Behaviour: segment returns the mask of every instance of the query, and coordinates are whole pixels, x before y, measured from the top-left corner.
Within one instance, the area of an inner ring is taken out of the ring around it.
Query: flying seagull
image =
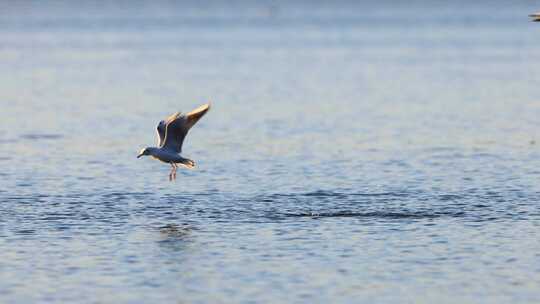
[[[533,18],[532,21],[537,22],[539,22],[540,20],[540,12],[537,13],[531,14],[530,13],[529,17]]]
[[[157,127],[158,141],[158,147],[149,147],[142,149],[137,157],[138,158],[145,155],[149,155],[154,158],[171,165],[172,169],[169,175],[169,180],[171,181],[176,178],[176,171],[179,165],[186,166],[184,167],[192,169],[195,165],[193,160],[181,156],[183,142],[190,128],[203,116],[207,113],[210,108],[210,104],[205,104],[186,114],[181,114],[181,112],[176,112],[164,120],[160,121]]]

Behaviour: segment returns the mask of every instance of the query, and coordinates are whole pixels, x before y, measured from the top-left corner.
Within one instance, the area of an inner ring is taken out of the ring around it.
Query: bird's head
[[[142,148],[137,156],[137,158],[139,158],[146,155],[150,155],[150,153],[149,148],[143,148],[143,150]]]

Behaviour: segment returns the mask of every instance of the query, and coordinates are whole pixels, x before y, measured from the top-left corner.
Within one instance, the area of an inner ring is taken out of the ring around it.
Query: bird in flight
[[[540,12],[532,14],[531,14],[528,16],[532,18],[532,21],[537,22],[539,22],[540,20]]]
[[[207,113],[210,108],[210,104],[205,104],[186,114],[176,112],[164,120],[160,121],[157,126],[158,142],[158,147],[148,147],[141,150],[137,158],[147,155],[166,163],[170,164],[172,168],[168,178],[171,181],[176,178],[176,171],[179,165],[183,166],[190,169],[195,166],[194,160],[188,159],[181,156],[183,142],[190,128],[203,116]]]

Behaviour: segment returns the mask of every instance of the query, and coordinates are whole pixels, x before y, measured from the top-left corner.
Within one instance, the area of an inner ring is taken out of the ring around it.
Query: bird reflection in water
[[[166,236],[168,238],[184,239],[191,235],[192,232],[194,228],[190,225],[186,223],[182,223],[184,224],[168,224],[161,227],[159,229],[162,235]]]
[[[176,224],[167,224],[158,228],[161,236],[162,237],[158,240],[158,244],[169,253],[173,252],[177,253],[186,251],[189,246],[188,246],[191,241],[193,236],[192,234],[194,227],[186,223],[180,224]]]

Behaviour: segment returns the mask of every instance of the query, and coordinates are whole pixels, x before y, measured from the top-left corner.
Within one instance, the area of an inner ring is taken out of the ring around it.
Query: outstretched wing
[[[180,112],[178,112],[170,116],[165,122],[166,125],[165,130],[165,136],[163,143],[160,147],[171,151],[175,153],[181,153],[182,149],[182,145],[185,138],[190,128],[203,116],[207,113],[210,108],[210,104],[205,104],[190,112],[182,115]]]
[[[156,128],[157,133],[158,137],[158,147],[161,147],[163,144],[165,137],[166,128],[166,124],[165,120],[161,120],[163,121],[160,121]]]
[[[532,21],[539,22],[540,20],[540,12],[532,14],[531,14],[528,16],[532,18]]]

